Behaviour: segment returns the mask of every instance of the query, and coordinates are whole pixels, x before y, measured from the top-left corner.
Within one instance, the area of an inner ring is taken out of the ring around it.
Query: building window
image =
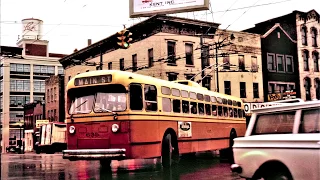
[[[319,53],[315,51],[315,52],[312,53],[312,55],[314,63],[314,72],[319,72]]]
[[[254,72],[258,72],[257,57],[255,56],[251,56],[251,71]]]
[[[30,65],[28,64],[17,64],[11,63],[10,66],[10,71],[11,73],[26,74],[30,74]]]
[[[57,89],[58,88],[54,87],[54,101],[57,101]]]
[[[21,107],[25,104],[29,103],[30,101],[30,96],[10,96],[10,107]]]
[[[185,74],[186,80],[189,80],[194,81],[195,78],[191,79],[194,75],[195,74]]]
[[[258,83],[253,83],[253,98],[259,98],[259,87]]]
[[[315,78],[315,82],[316,96],[317,99],[320,100],[320,79],[319,78]]]
[[[205,77],[202,81],[202,86],[208,89],[209,90],[211,90],[211,77]]]
[[[58,69],[58,74],[64,74],[64,70],[63,67],[59,66]]]
[[[202,50],[203,52],[203,60],[202,64],[203,62],[203,67],[207,67],[210,66],[210,62],[209,53],[210,49],[209,51],[209,46],[203,46]]]
[[[167,49],[168,63],[176,64],[176,48],[175,50],[176,46],[176,43],[171,41],[168,41],[167,44]]]
[[[316,28],[312,28],[311,30],[312,44],[313,47],[317,47],[317,29]]]
[[[120,66],[119,68],[122,72],[124,69],[124,58],[121,58],[119,61],[119,66]]]
[[[306,96],[306,100],[311,100],[311,95],[310,90],[311,86],[311,82],[309,77],[306,77],[304,80],[304,84]]]
[[[246,83],[244,82],[240,82],[240,98],[246,98]]]
[[[275,93],[275,84],[271,83],[269,83],[268,90],[269,94]]]
[[[149,49],[148,50],[148,65],[149,67],[153,67],[154,65],[154,59],[153,48]]]
[[[275,55],[273,54],[269,54],[268,52],[267,57],[267,64],[268,62],[267,67],[269,71],[275,71],[276,70],[275,67]]]
[[[304,50],[303,53],[303,57],[304,67],[304,71],[309,71],[309,63],[308,65],[309,52],[306,50]]]
[[[23,91],[30,92],[30,80],[21,80],[11,79],[10,82],[10,91],[19,91],[19,92]]]
[[[112,62],[108,62],[108,70],[112,70]]]
[[[277,55],[277,71],[280,72],[284,72],[285,71],[284,66],[284,56],[282,55]]]
[[[168,75],[168,79],[169,81],[173,81],[177,80],[177,73],[168,73],[167,77]]]
[[[244,55],[238,55],[239,70],[240,71],[245,71],[245,64]]]
[[[186,61],[186,65],[194,65],[193,52],[193,44],[188,44],[187,42],[185,45]]]
[[[137,54],[133,54],[135,55],[132,55],[132,71],[135,72],[137,71]]]
[[[47,89],[47,101],[49,104],[50,100],[50,89]]]
[[[230,81],[224,81],[224,84],[225,94],[231,95],[231,85]]]
[[[291,56],[286,56],[286,71],[289,72],[294,72],[293,65],[293,57]]]
[[[45,92],[45,81],[35,80],[34,81],[34,85],[33,89],[34,87],[34,92]]]
[[[226,70],[230,70],[230,59],[228,54],[227,57],[223,57],[223,69]]]
[[[302,45],[307,45],[307,29],[304,25],[301,29],[301,35]]]

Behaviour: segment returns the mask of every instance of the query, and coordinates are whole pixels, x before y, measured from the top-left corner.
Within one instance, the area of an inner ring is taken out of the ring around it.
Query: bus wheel
[[[176,139],[173,139],[172,135],[169,133],[167,133],[164,137],[162,143],[162,166],[165,168],[171,167],[172,164],[174,164],[178,163],[179,159],[179,157],[178,144]]]
[[[227,153],[228,159],[230,163],[234,163],[234,158],[233,149],[234,139],[237,138],[237,134],[235,130],[233,128],[230,133],[229,143],[229,147],[227,151]]]
[[[100,160],[100,164],[101,168],[103,168],[107,169],[111,168],[111,161],[113,160],[107,159],[102,159],[104,160]]]

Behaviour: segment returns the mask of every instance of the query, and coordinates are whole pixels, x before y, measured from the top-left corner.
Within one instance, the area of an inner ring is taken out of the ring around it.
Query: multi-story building
[[[50,122],[54,121],[55,122],[64,122],[65,118],[64,101],[65,103],[64,94],[65,90],[64,85],[64,76],[62,75],[55,75],[57,76],[52,76],[49,78],[45,80],[45,85],[46,89],[45,90],[46,94],[45,95],[46,99],[46,103],[45,112],[47,118]]]
[[[21,38],[17,43],[17,47],[8,47],[6,52],[2,50],[1,54],[0,83],[1,88],[0,101],[2,112],[1,111],[2,133],[2,139],[1,144],[3,152],[5,147],[7,147],[9,142],[9,137],[20,139],[19,129],[15,125],[19,120],[23,120],[23,105],[35,101],[43,101],[45,97],[45,79],[52,75],[64,74],[64,70],[58,60],[65,55],[50,53],[48,51],[48,41],[39,39],[41,38],[41,29],[42,21],[37,19],[26,19],[22,21],[23,27],[28,27],[23,29]],[[30,28],[30,23],[34,27]],[[25,132],[29,134],[33,132]]]
[[[262,58],[265,66],[264,78],[266,74],[270,78],[263,88],[268,91],[269,100],[283,99],[283,93],[288,90],[293,90],[293,94],[297,97],[300,97],[305,100],[320,99],[320,87],[319,54],[319,47],[320,41],[319,37],[320,27],[320,16],[314,9],[308,12],[294,11],[292,13],[256,24],[255,27],[245,30],[247,32],[259,33],[259,34],[263,35],[262,46],[263,56]]]
[[[45,103],[42,101],[35,101],[37,102],[32,102],[24,105],[24,134],[26,135],[24,139],[25,139],[24,144],[25,144],[24,149],[26,152],[31,151],[33,151],[34,147],[35,140],[36,138],[34,133],[32,132],[36,132],[39,131],[39,126],[36,125],[38,125],[44,121],[46,122],[45,110]]]
[[[63,65],[65,69],[65,83],[77,74],[96,69],[95,67],[85,65],[99,64],[102,57],[103,65],[103,69],[113,69],[129,71],[168,80],[178,80],[190,79],[199,82],[202,80],[202,85],[207,88],[214,91],[218,89],[216,85],[216,59],[212,55],[216,52],[211,49],[218,48],[218,65],[219,92],[241,97],[248,102],[262,102],[263,98],[262,89],[262,79],[260,47],[260,36],[249,33],[217,30],[218,24],[176,17],[158,15],[150,18],[127,29],[132,33],[133,43],[129,49],[118,49],[116,41],[116,34],[111,36],[63,58],[60,61]],[[222,48],[215,47],[215,43],[221,45],[225,43],[229,44]],[[202,75],[201,71],[204,67],[208,67]],[[226,62],[230,64],[223,66],[220,65]],[[222,58],[221,56],[226,54],[229,56]],[[237,67],[229,67],[234,63]],[[203,35],[202,41],[200,41],[200,35]],[[203,54],[201,59],[201,46]]]

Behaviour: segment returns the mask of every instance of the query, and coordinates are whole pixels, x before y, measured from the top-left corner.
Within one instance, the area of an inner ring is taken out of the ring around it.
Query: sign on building
[[[209,9],[209,0],[129,0],[130,5],[130,18],[139,17],[144,17],[151,16],[157,14],[164,14],[177,13],[194,11],[207,10]]]
[[[49,120],[36,120],[36,128],[40,128],[41,126],[49,123]]]
[[[271,103],[244,103],[244,110],[246,115],[250,116],[252,112],[250,112],[254,109],[266,107],[271,106],[282,105],[282,103],[273,103],[269,102]]]

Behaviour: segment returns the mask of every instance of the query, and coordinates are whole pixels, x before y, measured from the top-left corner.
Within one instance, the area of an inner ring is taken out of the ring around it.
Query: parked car
[[[249,179],[271,179],[318,180],[320,179],[320,101],[310,101],[308,102],[301,102],[293,103],[277,106],[267,107],[254,110],[244,137],[234,139],[233,151],[235,163],[231,165],[231,170],[238,173],[242,177]]]

